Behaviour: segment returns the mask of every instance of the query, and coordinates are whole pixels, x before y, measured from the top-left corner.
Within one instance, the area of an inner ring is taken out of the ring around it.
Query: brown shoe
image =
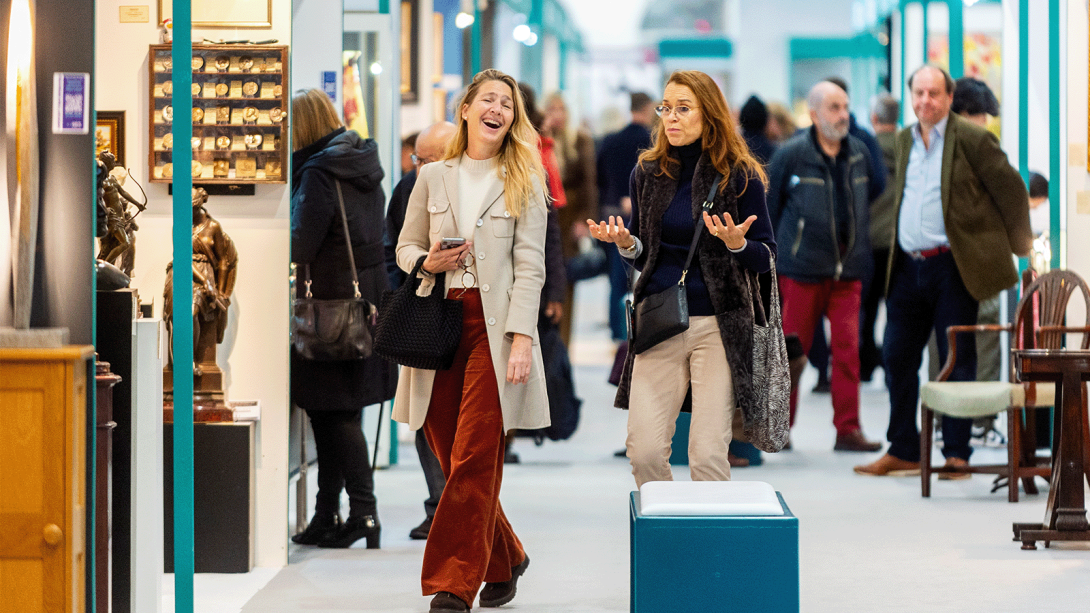
[[[969,464],[967,460],[957,457],[949,457],[946,461],[942,471],[938,473],[938,480],[963,480],[971,478],[971,473],[965,472],[961,472],[968,468]]]
[[[463,601],[452,593],[442,591],[437,593],[430,603],[430,608],[429,613],[460,613],[470,611],[470,607]]]
[[[750,460],[744,457],[736,456],[733,454],[728,453],[728,460],[729,466],[733,468],[748,467],[750,464]]]
[[[906,476],[919,475],[920,471],[919,462],[912,462],[900,459],[887,453],[873,463],[854,467],[854,471],[859,474],[873,476]]]
[[[871,441],[867,440],[859,429],[846,433],[837,435],[834,447],[834,451],[864,452],[872,452],[879,451],[882,447],[882,443],[875,441]]]

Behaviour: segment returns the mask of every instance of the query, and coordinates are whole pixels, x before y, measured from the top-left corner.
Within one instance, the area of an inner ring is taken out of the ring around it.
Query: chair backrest
[[[1079,275],[1069,270],[1053,270],[1040,276],[1026,287],[1015,313],[1015,328],[1016,334],[1012,334],[1012,348],[1027,348],[1058,349],[1063,348],[1063,338],[1068,331],[1082,331],[1081,349],[1090,349],[1090,288]],[[1086,318],[1081,326],[1067,324],[1066,319],[1069,302],[1076,291],[1080,291],[1086,308]]]

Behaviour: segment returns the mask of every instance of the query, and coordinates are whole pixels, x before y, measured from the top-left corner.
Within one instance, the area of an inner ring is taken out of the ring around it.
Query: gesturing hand
[[[592,237],[598,240],[609,243],[614,243],[622,248],[629,249],[635,244],[635,240],[624,226],[623,218],[619,216],[609,216],[608,221],[596,222],[590,219],[587,220],[588,228]]]
[[[472,242],[466,242],[463,246],[442,250],[440,248],[440,241],[436,241],[432,246],[424,262],[423,267],[426,272],[433,274],[457,269],[465,258],[472,246]]]
[[[735,225],[729,213],[724,213],[721,219],[718,215],[714,215],[704,212],[703,216],[707,228],[712,235],[722,240],[729,249],[736,250],[740,249],[746,245],[745,235],[758,217],[751,215],[741,224]]]

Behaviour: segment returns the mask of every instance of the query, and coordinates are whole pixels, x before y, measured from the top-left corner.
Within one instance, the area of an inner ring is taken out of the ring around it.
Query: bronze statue
[[[138,228],[134,217],[146,209],[147,197],[143,203],[138,202],[122,188],[119,182],[110,172],[116,165],[116,160],[113,154],[107,150],[100,153],[97,160],[98,170],[98,196],[100,249],[97,259],[116,265],[127,275],[131,277],[133,271],[135,255],[135,232]],[[130,203],[139,210],[134,214],[129,211]],[[103,213],[105,218],[103,227]]]
[[[193,321],[194,355],[194,393],[196,421],[232,421],[231,410],[226,406],[223,386],[223,373],[216,363],[216,346],[223,341],[228,321],[228,309],[235,282],[238,256],[233,242],[220,225],[204,208],[208,195],[202,187],[193,190],[192,266],[193,276],[193,297],[191,311]],[[164,313],[171,350],[164,383],[168,390],[168,404],[172,404],[173,338],[173,264],[168,264],[164,295]]]

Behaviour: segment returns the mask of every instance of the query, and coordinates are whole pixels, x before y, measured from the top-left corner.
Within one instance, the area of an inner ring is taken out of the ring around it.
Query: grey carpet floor
[[[1011,523],[1041,520],[1048,488],[1040,481],[1043,493],[1009,505],[1004,492],[990,494],[991,479],[983,475],[956,482],[935,482],[931,499],[920,498],[918,478],[871,478],[854,475],[852,465],[875,459],[878,454],[834,453],[829,395],[804,392],[793,437],[794,451],[765,456],[764,466],[735,470],[734,479],[767,481],[780,491],[800,522],[801,611],[809,612],[965,612],[1090,611],[1090,544],[1067,544],[1027,552],[1011,541]],[[628,494],[635,487],[626,460],[611,455],[623,446],[626,414],[611,407],[614,388],[605,384],[612,347],[602,326],[604,283],[595,281],[581,285],[577,329],[580,334],[572,349],[578,393],[585,400],[580,428],[571,440],[537,447],[525,439],[515,443],[523,463],[506,466],[501,501],[533,562],[520,582],[516,599],[501,610],[558,613],[621,613],[629,610]],[[408,539],[408,531],[423,519],[424,481],[411,444],[402,444],[399,464],[375,474],[383,533],[382,550],[365,550],[362,541],[350,550],[329,550],[292,546],[288,564],[253,595],[241,610],[247,613],[314,612],[426,613],[429,599],[420,595],[419,575],[424,543]],[[880,383],[864,384],[861,416],[869,437],[883,439],[888,419],[888,397]],[[984,447],[973,458],[978,461],[1002,459],[1003,449]],[[205,590],[227,589],[197,582],[206,602],[216,598]],[[688,479],[686,466],[674,467],[677,479]],[[811,368],[802,386],[809,391],[815,379]],[[684,594],[678,594],[678,612],[687,612]]]

